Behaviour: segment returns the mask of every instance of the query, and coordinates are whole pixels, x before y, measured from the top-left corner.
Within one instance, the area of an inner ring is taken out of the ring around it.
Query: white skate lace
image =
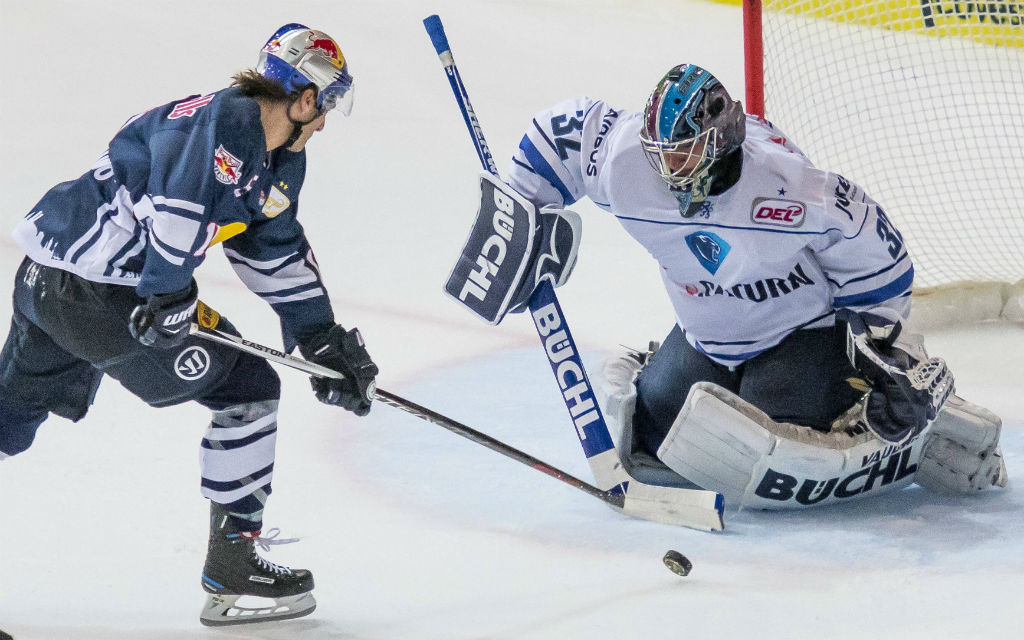
[[[265,535],[261,535],[251,538],[258,547],[265,552],[270,551],[272,546],[277,545],[294,543],[300,540],[299,538],[291,538],[277,539],[280,534],[280,529],[275,527],[268,530]],[[293,574],[292,569],[285,566],[278,565],[265,559],[258,554],[253,552],[261,568],[279,574]]]

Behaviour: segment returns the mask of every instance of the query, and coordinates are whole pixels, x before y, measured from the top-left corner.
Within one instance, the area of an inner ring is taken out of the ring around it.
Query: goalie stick
[[[722,530],[724,503],[722,495],[712,491],[645,484],[630,476],[620,461],[577,348],[551,284],[543,279],[529,301],[530,314],[542,343],[597,485],[607,491],[626,496],[623,505],[613,505],[627,514],[646,519],[706,530]],[[458,70],[439,15],[431,15],[422,21],[442,64],[483,168],[498,177],[498,172]]]

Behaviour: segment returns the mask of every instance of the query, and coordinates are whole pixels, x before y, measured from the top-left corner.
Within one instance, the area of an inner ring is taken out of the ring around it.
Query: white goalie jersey
[[[683,218],[674,195],[647,161],[639,141],[641,114],[613,109],[605,103],[584,97],[563,102],[535,116],[507,172],[509,184],[539,207],[548,204],[567,206],[585,196],[610,213],[655,258],[678,321],[691,345],[719,363],[732,367],[774,346],[795,329],[832,326],[835,307],[871,312],[891,320],[907,317],[914,270],[901,236],[880,206],[857,185],[834,173],[819,170],[785,135],[765,120],[747,115],[741,179],[723,193],[707,198],[697,216]]]

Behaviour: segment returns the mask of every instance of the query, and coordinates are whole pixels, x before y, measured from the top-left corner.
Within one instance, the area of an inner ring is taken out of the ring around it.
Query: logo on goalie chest
[[[803,203],[789,200],[761,198],[755,198],[751,213],[751,218],[754,223],[782,227],[799,227],[804,223],[805,211]]]

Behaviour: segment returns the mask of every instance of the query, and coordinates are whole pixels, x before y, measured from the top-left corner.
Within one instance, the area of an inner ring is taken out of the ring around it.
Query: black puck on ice
[[[663,562],[668,569],[679,576],[687,576],[690,572],[692,568],[692,563],[683,555],[677,551],[673,550],[668,550],[663,557]]]

